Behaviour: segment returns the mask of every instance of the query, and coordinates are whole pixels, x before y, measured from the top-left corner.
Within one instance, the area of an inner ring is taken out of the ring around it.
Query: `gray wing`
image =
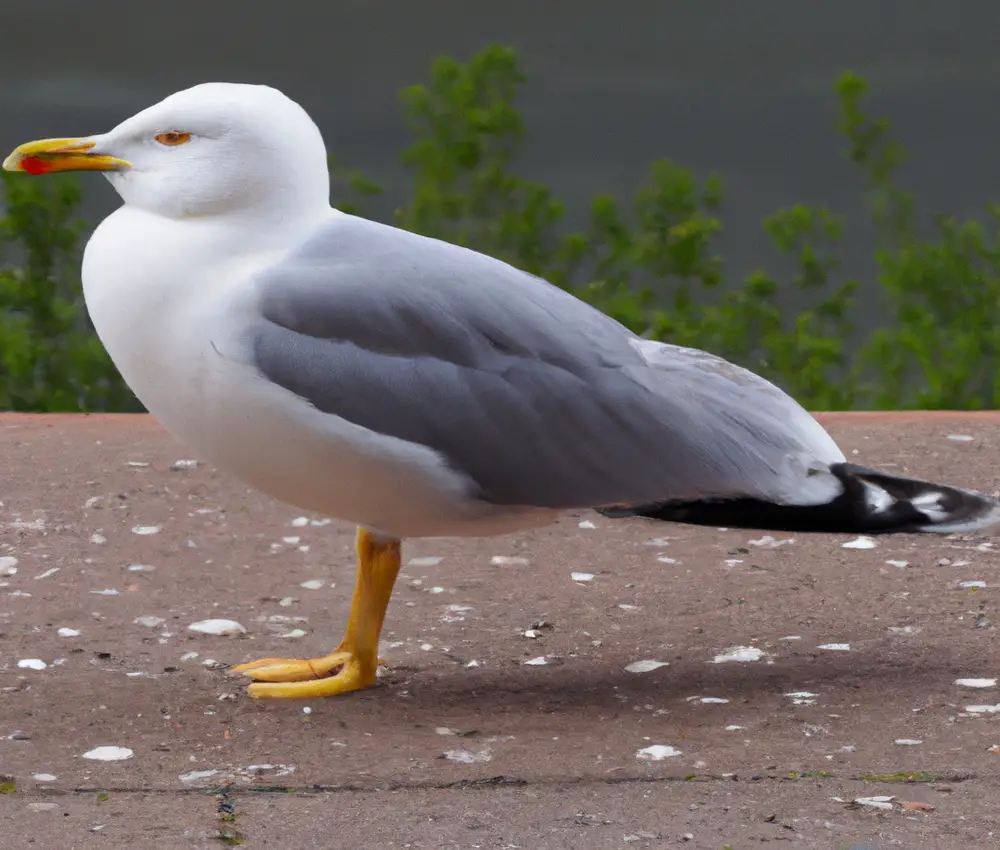
[[[793,401],[763,379],[707,354],[643,341],[612,319],[554,286],[485,255],[352,216],[337,216],[294,253],[256,279],[259,316],[248,331],[254,366],[268,379],[292,391],[319,409],[371,430],[432,448],[473,483],[479,498],[495,504],[560,508],[600,506],[719,495],[778,495],[798,485],[788,477],[815,459],[831,461],[844,457],[819,425]]]

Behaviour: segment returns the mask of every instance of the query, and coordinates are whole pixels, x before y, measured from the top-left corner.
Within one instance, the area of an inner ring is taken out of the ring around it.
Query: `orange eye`
[[[191,137],[191,133],[180,131],[168,131],[155,136],[156,141],[167,146],[177,146],[187,143]]]

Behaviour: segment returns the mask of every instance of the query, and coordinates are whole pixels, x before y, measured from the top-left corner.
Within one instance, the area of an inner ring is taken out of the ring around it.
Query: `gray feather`
[[[787,496],[789,464],[842,458],[832,441],[796,403],[762,379],[710,355],[642,341],[618,323],[560,289],[488,256],[351,216],[340,216],[256,280],[260,318],[248,331],[255,366],[268,379],[301,396],[317,408],[371,430],[432,448],[474,483],[480,498],[495,504],[566,508],[724,495]]]

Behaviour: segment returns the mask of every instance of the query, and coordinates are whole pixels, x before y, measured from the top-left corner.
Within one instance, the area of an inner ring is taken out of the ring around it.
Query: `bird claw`
[[[257,680],[248,687],[248,694],[255,699],[301,699],[327,697],[365,688],[374,684],[376,677],[376,665],[364,664],[352,653],[334,653],[335,656],[347,656],[334,663],[333,656],[309,661],[301,661],[278,659],[264,659],[279,662],[243,671]],[[315,670],[327,668],[331,670],[339,666],[339,671],[332,675],[314,676]],[[286,678],[291,675],[303,676],[297,679]]]
[[[313,659],[304,659],[266,658],[233,667],[232,672],[245,674],[257,681],[278,683],[285,682],[299,682],[319,679],[330,676],[333,672],[342,667],[354,656],[348,651],[337,651],[324,657]]]
[[[231,672],[247,675],[256,682],[279,684],[306,683],[339,678],[347,673],[349,669],[358,668],[346,678],[368,679],[361,674],[362,665],[351,651],[338,650],[322,658],[308,659],[265,658],[241,664],[231,668]],[[377,657],[376,666],[385,665],[384,659]],[[250,685],[251,695],[255,695],[255,685]],[[374,682],[374,667],[370,679]],[[354,687],[362,687],[367,686],[360,684]]]

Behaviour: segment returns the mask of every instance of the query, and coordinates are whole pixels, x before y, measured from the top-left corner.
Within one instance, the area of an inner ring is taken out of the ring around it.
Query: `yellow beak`
[[[59,138],[28,142],[17,147],[4,161],[2,165],[3,169],[9,171],[20,171],[35,175],[64,171],[94,170],[101,171],[119,170],[131,167],[131,163],[115,157],[88,152],[96,146],[94,141],[77,138]]]

